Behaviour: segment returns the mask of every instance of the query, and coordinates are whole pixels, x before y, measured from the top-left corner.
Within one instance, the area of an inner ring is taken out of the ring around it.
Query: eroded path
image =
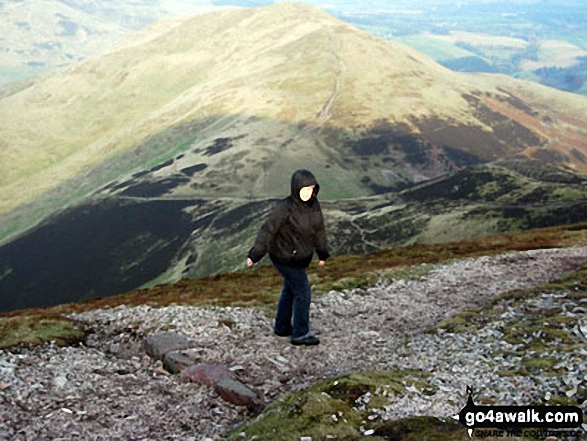
[[[300,389],[321,378],[360,369],[424,368],[436,373],[440,395],[431,399],[418,394],[404,397],[396,410],[390,411],[388,418],[422,414],[445,415],[462,405],[454,398],[462,393],[463,384],[500,369],[478,358],[456,362],[453,355],[463,351],[471,358],[471,344],[486,344],[485,339],[464,341],[457,336],[424,336],[422,331],[463,309],[487,305],[497,295],[514,289],[531,287],[556,279],[587,261],[587,246],[522,252],[463,260],[447,265],[436,266],[424,276],[413,280],[381,281],[374,287],[329,293],[315,300],[311,312],[311,326],[318,333],[322,343],[315,347],[293,347],[286,339],[273,336],[271,319],[258,310],[243,308],[209,308],[174,306],[159,308],[122,306],[114,309],[89,311],[75,316],[97,329],[88,340],[88,346],[62,348],[47,346],[22,351],[18,354],[0,351],[0,384],[4,385],[0,395],[0,439],[69,438],[75,435],[82,439],[204,439],[221,433],[250,416],[245,409],[224,402],[213,390],[163,373],[159,362],[155,363],[142,351],[142,340],[145,335],[162,330],[174,329],[195,339],[200,346],[193,353],[202,362],[223,362],[232,367],[240,380],[252,388],[268,402],[290,391]],[[451,349],[451,360],[442,357],[443,348]],[[416,355],[401,356],[407,346]]]

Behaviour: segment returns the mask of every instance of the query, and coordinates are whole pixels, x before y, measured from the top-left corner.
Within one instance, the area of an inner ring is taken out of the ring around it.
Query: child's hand
[[[251,259],[249,258],[247,258],[247,266],[249,267],[253,265],[253,263]]]
[[[320,260],[319,263],[320,266],[324,266],[325,265],[325,261]]]

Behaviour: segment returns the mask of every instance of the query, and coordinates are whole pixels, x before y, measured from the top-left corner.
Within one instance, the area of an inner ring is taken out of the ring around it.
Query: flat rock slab
[[[174,351],[180,351],[184,349],[193,348],[197,346],[196,342],[182,334],[171,332],[164,333],[160,333],[151,335],[145,338],[143,345],[145,352],[150,356],[155,359],[163,361],[167,353]]]
[[[232,373],[226,365],[218,363],[213,364],[195,364],[188,367],[180,373],[181,376],[190,379],[191,381],[211,387],[215,387],[222,378],[233,378]]]
[[[192,381],[214,388],[217,393],[226,401],[236,405],[252,408],[257,408],[260,404],[257,394],[243,384],[239,381],[233,378],[232,373],[226,365],[222,364],[200,364],[190,366],[183,370],[179,375],[188,378]]]
[[[245,385],[238,381],[228,377],[222,377],[215,387],[215,391],[226,401],[239,406],[255,407],[259,405],[257,394],[245,386]]]

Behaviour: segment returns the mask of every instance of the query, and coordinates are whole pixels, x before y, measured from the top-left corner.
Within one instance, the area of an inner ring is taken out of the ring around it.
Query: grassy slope
[[[111,157],[168,128],[180,123],[214,115],[260,116],[290,123],[328,124],[341,128],[368,126],[380,118],[406,123],[413,129],[413,118],[441,118],[491,131],[489,123],[475,116],[470,104],[460,95],[474,91],[502,94],[497,86],[528,99],[529,104],[548,107],[555,131],[565,129],[557,112],[563,109],[571,124],[574,114],[583,115],[587,108],[587,100],[506,77],[456,74],[407,47],[371,36],[312,7],[287,4],[280,4],[262,8],[218,12],[180,21],[168,21],[152,26],[112,51],[71,66],[20,92],[0,99],[0,139],[2,143],[0,167],[0,212],[6,212]],[[506,107],[502,111],[509,111],[508,117],[523,121],[525,117]],[[264,182],[255,192],[259,196],[268,190],[270,182]],[[565,147],[571,143],[563,137],[559,142]],[[334,105],[326,111],[331,96]]]
[[[348,253],[361,254],[382,248],[404,245],[472,240],[477,237],[509,231],[516,231],[580,221],[587,194],[581,177],[557,168],[539,164],[513,161],[499,165],[485,165],[462,171],[448,178],[429,184],[423,184],[404,191],[341,201],[322,201],[329,241],[329,247],[335,255]],[[188,270],[187,274],[193,278],[216,272],[225,272],[241,268],[242,262],[270,208],[264,204],[239,205],[239,201],[227,201],[226,208],[219,210],[214,222],[206,230],[194,232],[190,246],[197,251],[198,259]],[[225,253],[222,269],[215,257],[218,249],[231,251]]]
[[[312,92],[305,95],[305,102],[297,102],[301,118],[311,118],[328,98],[332,88],[322,82],[330,83],[328,61],[320,58],[324,46],[312,44],[321,39],[312,32],[328,25],[330,18],[307,11],[300,13],[294,9],[281,20],[275,21],[272,11],[255,15],[255,10],[215,13],[213,19],[206,15],[182,21],[180,27],[173,21],[158,25],[154,31],[147,30],[111,52],[85,60],[20,93],[4,98],[0,103],[0,114],[5,116],[0,134],[4,140],[11,139],[5,146],[1,184],[13,188],[24,187],[19,179],[27,179],[28,184],[20,193],[49,188],[62,179],[69,178],[113,153],[125,150],[141,140],[179,122],[203,116],[242,113],[254,114],[260,108],[272,115],[281,111],[281,102],[296,102],[291,96],[302,85]],[[308,35],[303,43],[309,51],[303,59],[290,60],[290,65],[283,63],[282,47]],[[218,53],[222,45],[231,49],[211,62],[210,55]],[[308,74],[294,81],[296,69]],[[274,43],[274,35],[287,35],[279,41]],[[267,77],[276,84],[265,84]],[[35,125],[25,123],[34,119]],[[265,51],[264,57],[255,56]],[[15,116],[14,109],[20,110]]]
[[[19,286],[26,282],[41,298],[52,299],[41,304],[66,302],[119,293],[141,286],[149,287],[162,283],[173,283],[181,279],[226,273],[243,269],[246,255],[276,199],[218,198],[194,199],[186,194],[186,201],[173,201],[169,198],[97,198],[91,203],[67,212],[0,251],[0,271],[12,271],[0,283],[7,291],[4,305],[20,304]],[[321,202],[325,217],[330,249],[333,255],[362,254],[391,247],[467,240],[508,231],[512,232],[582,221],[587,213],[587,191],[584,177],[536,162],[512,161],[505,163],[472,167],[442,180],[421,184],[403,191],[361,198]],[[56,244],[48,243],[49,231],[59,231],[67,237],[78,237],[74,231],[91,231],[93,239],[62,241]],[[93,290],[75,284],[69,275],[72,267],[96,281]],[[51,250],[55,257],[32,268],[26,264],[42,249]],[[97,253],[116,257],[86,269],[87,257]],[[112,215],[123,211],[144,220],[139,224],[128,223],[126,216]],[[116,287],[103,284],[103,280],[127,280],[127,285]],[[51,274],[52,281],[37,279],[34,274]],[[58,297],[52,293],[54,284],[62,284]],[[162,237],[166,254],[162,257]],[[267,257],[260,265],[270,264]]]
[[[72,5],[56,0],[28,0],[24,2],[5,2],[1,9],[0,33],[3,37],[3,46],[9,50],[0,52],[0,88],[10,81],[22,80],[33,76],[52,72],[79,59],[102,51],[118,43],[125,37],[148,22],[156,20],[164,15],[152,5],[126,2],[111,3],[107,6],[97,7],[90,2]]]

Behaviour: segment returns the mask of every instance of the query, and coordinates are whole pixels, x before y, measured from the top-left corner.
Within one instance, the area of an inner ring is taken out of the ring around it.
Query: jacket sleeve
[[[262,259],[267,252],[269,248],[271,240],[274,235],[279,229],[283,223],[287,218],[289,212],[287,203],[285,201],[281,201],[273,210],[270,214],[268,218],[261,227],[259,231],[253,247],[248,251],[248,257],[255,263]]]
[[[316,252],[320,260],[324,261],[328,259],[330,255],[328,251],[326,234],[324,221],[321,208],[319,212],[320,214],[320,219],[317,234]]]

